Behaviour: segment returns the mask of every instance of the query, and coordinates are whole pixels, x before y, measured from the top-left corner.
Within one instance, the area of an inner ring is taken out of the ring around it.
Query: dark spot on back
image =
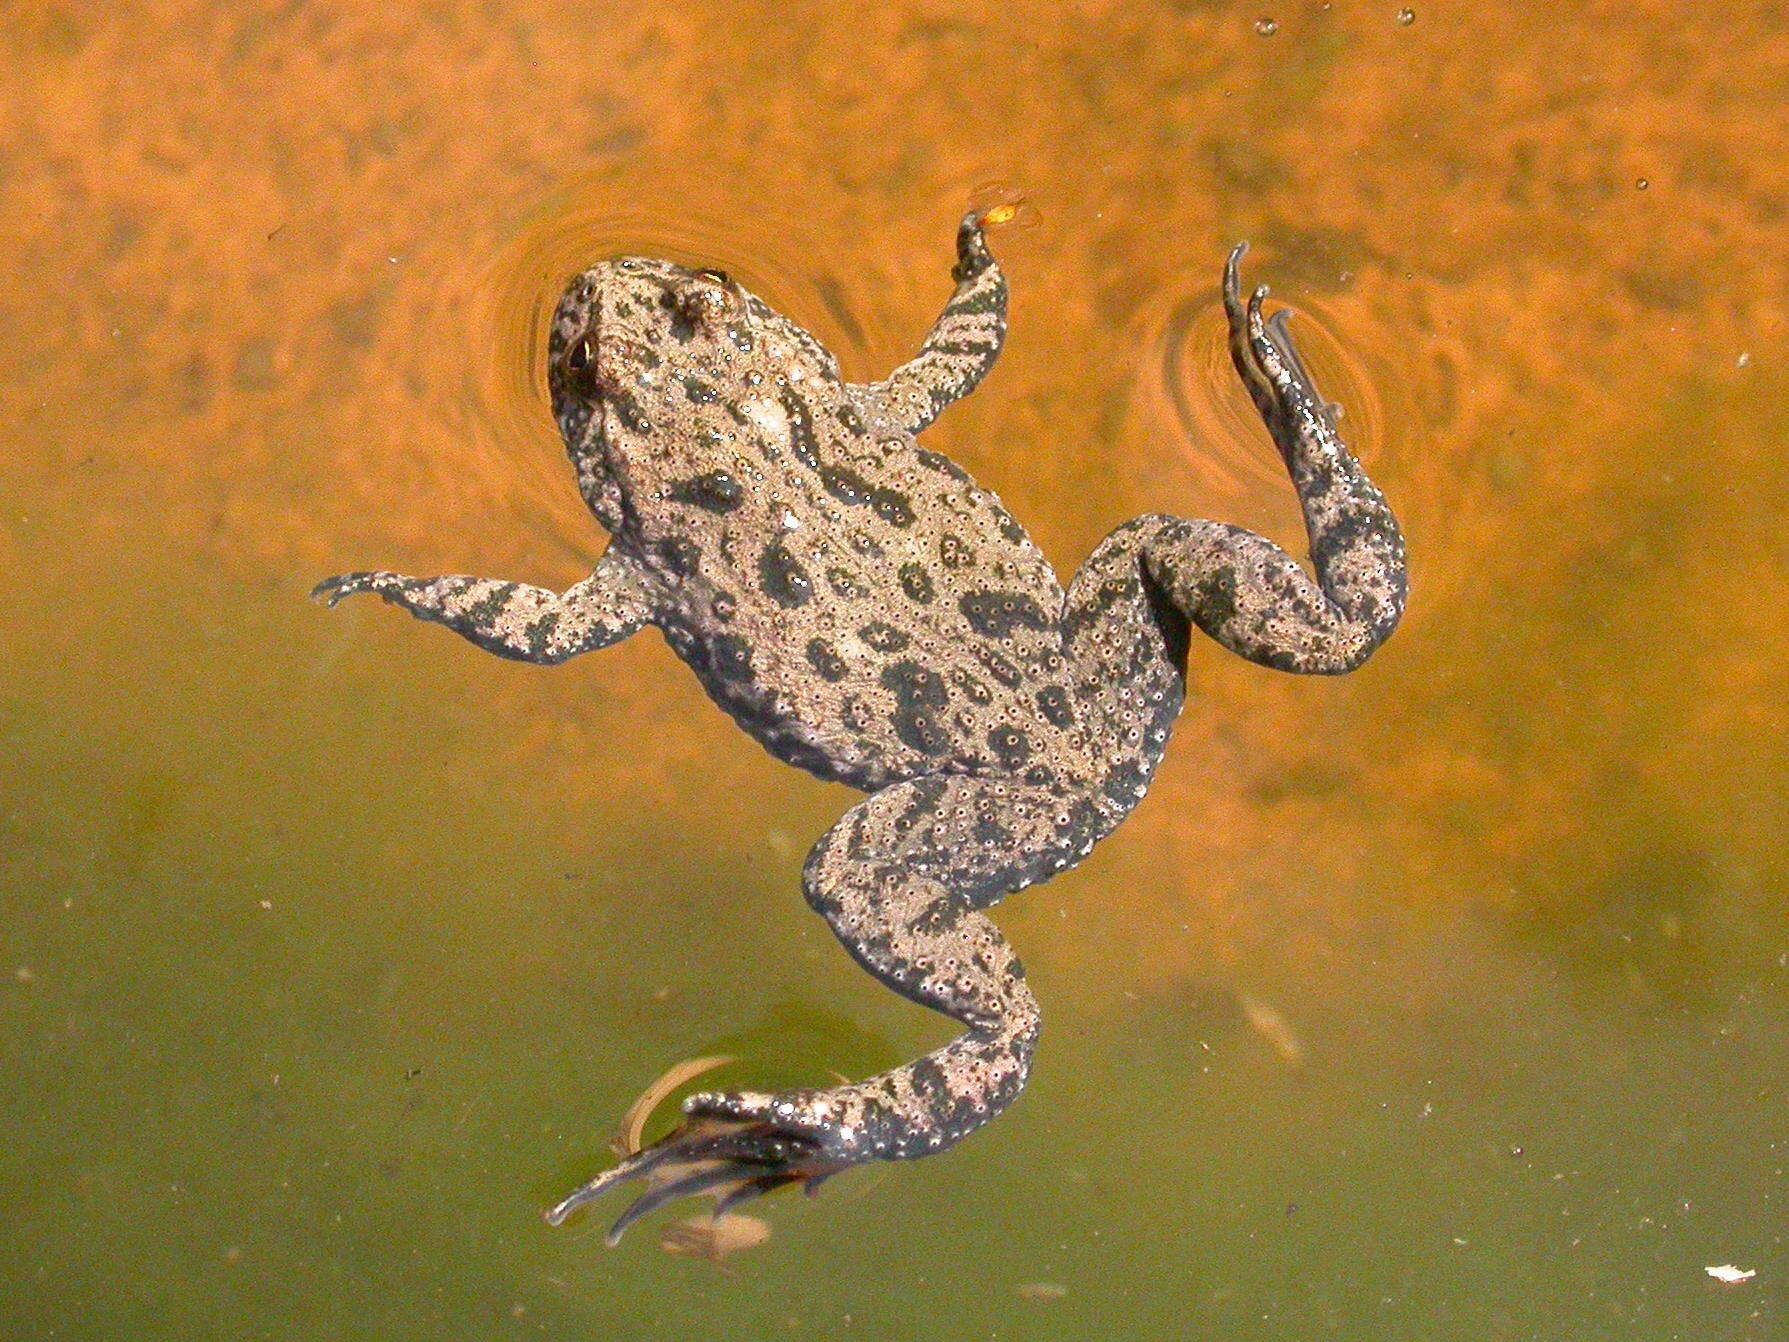
[[[1066,728],[1072,725],[1074,719],[1071,704],[1065,688],[1060,685],[1050,685],[1038,691],[1036,698],[1040,711],[1048,722],[1060,728]]]
[[[805,465],[817,471],[820,467],[820,458],[810,410],[805,400],[791,388],[783,388],[779,393],[779,399],[788,417],[792,453]]]
[[[897,652],[906,648],[911,640],[908,634],[883,621],[873,621],[863,626],[858,632],[861,639],[871,647],[880,652]]]
[[[1033,597],[1019,592],[981,591],[965,593],[959,602],[959,607],[973,629],[984,638],[1005,639],[1018,627],[1041,631],[1049,627],[1049,619]]]
[[[679,577],[686,577],[696,572],[700,561],[700,548],[692,541],[682,536],[672,536],[659,541],[657,548],[665,566],[671,573]]]
[[[813,596],[813,585],[804,568],[781,541],[774,541],[762,551],[759,563],[760,585],[764,591],[785,608],[795,608],[805,603]]]
[[[672,336],[680,342],[686,343],[696,334],[697,326],[693,318],[693,309],[685,305],[679,304],[673,292],[666,290],[659,299],[659,305],[669,313],[669,328]]]
[[[1010,689],[1018,687],[1022,679],[1021,673],[1012,663],[991,649],[983,647],[972,647],[971,651],[976,658],[998,682]]]
[[[605,393],[604,400],[630,432],[642,436],[650,434],[652,427],[637,402],[626,389],[616,388]]]
[[[909,598],[918,603],[929,603],[934,599],[935,590],[929,575],[923,567],[916,563],[910,562],[900,567],[899,576],[901,586]]]
[[[831,494],[842,502],[853,505],[861,505],[870,502],[873,487],[856,472],[842,466],[826,466],[820,472],[822,485]]]
[[[673,500],[695,506],[717,514],[725,514],[738,508],[744,502],[744,491],[739,482],[726,472],[717,470],[672,483],[669,495]]]
[[[944,682],[937,672],[909,659],[895,663],[884,669],[880,678],[882,684],[902,703],[941,708],[948,702],[948,691]]]
[[[837,682],[843,679],[847,673],[847,667],[844,661],[825,640],[815,638],[808,643],[806,653],[808,660],[822,678],[830,682]]]
[[[851,572],[841,567],[835,566],[827,569],[826,576],[828,583],[838,595],[851,599],[859,599],[869,596],[868,591]]]
[[[954,570],[968,567],[974,563],[975,557],[973,550],[964,540],[953,534],[946,533],[939,541],[940,558],[945,568]]]
[[[897,736],[911,748],[928,755],[944,754],[948,747],[948,739],[936,720],[935,711],[948,702],[948,690],[938,673],[909,659],[888,666],[881,675],[881,683],[895,696],[896,708],[892,720]]]
[[[915,519],[909,498],[900,492],[885,487],[875,489],[871,496],[871,506],[878,516],[891,525],[904,528],[911,525]]]
[[[992,701],[992,693],[984,682],[962,667],[952,668],[949,674],[950,683],[958,688],[971,701],[978,704],[986,704]]]
[[[1031,745],[1025,733],[1011,726],[1004,725],[993,728],[986,739],[1005,768],[1015,769],[1023,765],[1030,757]]]

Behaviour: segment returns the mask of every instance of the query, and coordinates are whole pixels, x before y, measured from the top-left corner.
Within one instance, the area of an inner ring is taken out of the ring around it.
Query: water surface
[[[1768,1340],[1789,1330],[1789,912],[1785,653],[1789,34],[1775,8],[1463,6],[1136,4],[556,6],[22,6],[0,36],[0,815],[0,1333],[21,1339],[678,1337]],[[723,264],[826,337],[859,379],[904,359],[945,297],[954,218],[990,182],[1024,191],[1039,224],[996,238],[1014,284],[1013,335],[996,374],[927,436],[997,490],[1066,573],[1115,525],[1145,510],[1221,517],[1298,543],[1294,503],[1219,351],[1217,268],[1236,239],[1303,323],[1316,372],[1408,526],[1416,594],[1403,630],[1363,671],[1336,682],[1283,678],[1195,645],[1192,703],[1148,802],[1084,867],[1002,908],[1047,1013],[1036,1080],[1010,1115],[951,1154],[762,1204],[771,1240],[720,1268],[660,1251],[657,1221],[609,1252],[594,1219],[549,1232],[539,1209],[599,1167],[619,1113],[671,1061],[720,1050],[755,1082],[861,1075],[913,1055],[946,1031],[852,967],[797,893],[802,854],[852,797],[779,766],[733,729],[652,635],[549,672],[500,662],[372,604],[326,613],[303,598],[321,575],[370,565],[570,584],[604,543],[573,493],[540,390],[540,316],[568,270],[620,249]]]

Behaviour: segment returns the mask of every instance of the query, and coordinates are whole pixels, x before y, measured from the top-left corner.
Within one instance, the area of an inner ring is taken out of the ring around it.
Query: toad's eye
[[[726,287],[731,287],[732,281],[727,271],[716,268],[704,268],[694,272],[698,277],[708,280],[716,284]]]
[[[585,333],[572,342],[565,355],[566,385],[575,394],[589,399],[599,394],[595,338]]]

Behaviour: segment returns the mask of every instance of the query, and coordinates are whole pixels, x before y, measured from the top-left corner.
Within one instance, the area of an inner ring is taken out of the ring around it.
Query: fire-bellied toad
[[[817,842],[804,868],[805,895],[856,960],[892,989],[961,1022],[965,1032],[931,1054],[867,1080],[824,1088],[692,1095],[681,1127],[575,1191],[547,1213],[552,1224],[620,1182],[645,1177],[648,1187],[610,1234],[672,1198],[708,1191],[724,1206],[791,1182],[816,1180],[864,1161],[921,1156],[949,1146],[1005,1109],[1025,1084],[1040,1017],[1018,960],[984,909],[1084,858],[1143,798],[1182,704],[1189,631],[1194,626],[1246,659],[1288,672],[1341,673],[1358,666],[1395,628],[1406,593],[1403,540],[1385,501],[1345,448],[1280,315],[1263,320],[1264,289],[1242,299],[1237,246],[1223,276],[1231,356],[1285,462],[1304,509],[1316,581],[1268,539],[1228,525],[1151,514],[1120,527],[1099,545],[1067,588],[1000,501],[914,437],[989,372],[1005,337],[1006,284],[983,236],[989,216],[970,214],[958,231],[955,291],[917,356],[877,384],[848,384],[821,343],[720,272],[631,257],[601,263],[571,280],[551,321],[550,395],[585,501],[613,540],[591,576],[562,593],[502,580],[365,572],[329,579],[315,593],[329,603],[368,590],[501,656],[552,665],[656,625],[718,703],[778,758],[870,793]]]

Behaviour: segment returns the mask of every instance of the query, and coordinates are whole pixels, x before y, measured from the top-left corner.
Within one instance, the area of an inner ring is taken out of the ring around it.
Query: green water
[[[1770,9],[1570,17],[1550,7],[1306,6],[1273,11],[1219,5],[822,8],[694,4],[576,12],[564,7],[22,7],[0,53],[0,867],[0,1337],[22,1339],[691,1337],[1756,1340],[1789,1336],[1789,848],[1784,510],[1789,504],[1786,31]],[[577,504],[537,388],[539,306],[581,261],[647,246],[729,265],[834,343],[852,376],[872,377],[907,354],[944,295],[952,220],[986,182],[1024,191],[1039,223],[997,238],[1014,286],[1013,335],[996,375],[927,436],[1001,494],[1066,573],[1114,525],[1145,510],[1220,517],[1296,540],[1295,510],[1218,345],[1214,285],[1225,246],[1247,235],[1277,296],[1302,310],[1317,373],[1409,530],[1416,596],[1403,630],[1363,671],[1338,682],[1282,678],[1195,645],[1190,709],[1147,803],[1084,867],[1001,907],[1047,1015],[1035,1080],[1011,1113],[951,1153],[757,1204],[771,1238],[719,1266],[660,1248],[666,1213],[607,1250],[600,1216],[549,1231],[540,1209],[601,1167],[619,1114],[671,1062],[725,1051],[735,1080],[774,1084],[873,1073],[948,1035],[852,966],[798,896],[804,851],[852,798],[774,763],[731,727],[652,634],[550,672],[501,662],[376,605],[325,612],[303,596],[323,574],[370,565],[571,583],[602,541]]]

